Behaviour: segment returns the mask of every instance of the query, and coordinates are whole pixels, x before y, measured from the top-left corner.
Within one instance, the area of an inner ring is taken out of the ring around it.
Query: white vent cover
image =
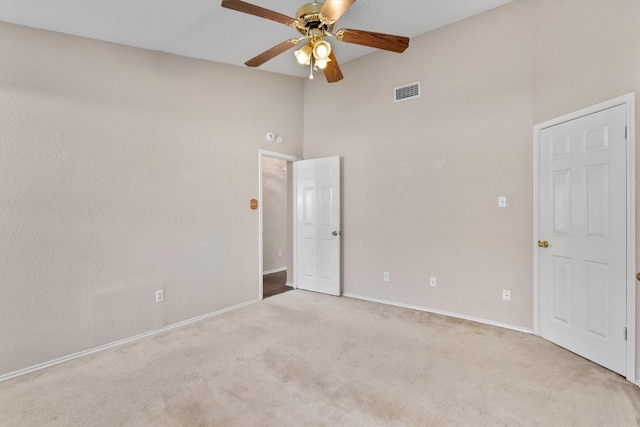
[[[394,89],[394,102],[398,102],[419,97],[420,95],[420,83],[419,82],[400,87]]]

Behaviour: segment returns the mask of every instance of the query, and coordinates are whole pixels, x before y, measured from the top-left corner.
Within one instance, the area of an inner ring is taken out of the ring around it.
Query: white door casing
[[[296,284],[299,289],[307,290],[339,296],[341,292],[340,267],[340,242],[341,238],[340,217],[340,157],[329,157],[319,159],[303,160],[294,163],[295,192],[296,196],[295,249],[294,271]]]
[[[549,340],[635,381],[635,284],[632,277],[635,269],[635,223],[634,176],[632,139],[627,139],[633,108],[633,98],[628,96],[537,126],[535,131],[536,187],[535,201],[536,209],[535,238],[550,243],[548,248],[535,246],[535,267],[536,333]]]

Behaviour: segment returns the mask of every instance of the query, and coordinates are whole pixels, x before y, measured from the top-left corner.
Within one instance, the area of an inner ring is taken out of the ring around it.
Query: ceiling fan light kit
[[[359,30],[341,29],[335,34],[336,22],[353,4],[356,0],[327,0],[323,3],[314,2],[303,5],[297,10],[295,19],[271,10],[239,0],[222,0],[221,6],[230,9],[278,22],[294,28],[300,32],[303,37],[299,39],[289,39],[258,55],[244,64],[250,67],[257,67],[295,46],[303,40],[307,40],[302,47],[294,52],[295,58],[300,65],[311,67],[309,79],[313,79],[314,71],[322,70],[329,84],[343,80],[343,76],[331,45],[324,37],[335,37],[338,41],[366,46],[401,53],[409,46],[409,38],[401,36]]]
[[[327,42],[323,40],[311,41],[306,45],[301,48],[294,53],[299,64],[303,65],[310,66],[314,69],[325,69],[331,60],[329,56],[331,52],[331,45]]]

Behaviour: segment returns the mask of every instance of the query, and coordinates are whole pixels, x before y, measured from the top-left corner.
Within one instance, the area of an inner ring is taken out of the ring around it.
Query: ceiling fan
[[[324,38],[328,36],[343,42],[355,44],[401,53],[409,46],[409,38],[401,36],[351,29],[341,29],[334,33],[336,26],[336,21],[349,9],[356,0],[327,0],[323,3],[314,2],[303,5],[297,10],[295,19],[277,12],[239,0],[222,0],[221,6],[230,9],[278,22],[294,28],[300,32],[303,37],[289,39],[271,48],[244,63],[250,67],[257,67],[304,41],[306,43],[294,53],[298,63],[310,67],[310,78],[313,79],[313,72],[321,69],[329,83],[336,83],[344,78],[330,44]]]

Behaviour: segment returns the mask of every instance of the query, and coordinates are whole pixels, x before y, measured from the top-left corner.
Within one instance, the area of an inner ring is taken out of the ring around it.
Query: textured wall
[[[535,123],[540,123],[553,118],[639,89],[640,83],[640,2],[633,0],[534,0],[533,31],[535,43],[533,60],[534,78],[533,106]]]
[[[276,150],[300,156],[304,135],[305,157],[343,155],[344,292],[453,312],[527,328],[532,327],[532,128],[533,124],[640,88],[640,2],[633,0],[522,0],[412,40],[411,48],[402,55],[380,52],[342,66],[346,79],[337,85],[303,83],[297,79],[150,52],[0,23],[0,180],[0,375],[11,371],[258,297],[257,213],[247,209],[249,199],[257,196],[257,149],[276,149],[264,141],[264,132],[277,128],[287,142]],[[394,105],[392,88],[421,80],[422,98]],[[153,304],[153,291],[165,288],[167,302]],[[502,288],[512,289],[511,304],[499,300]],[[508,209],[497,209],[499,195],[509,196]],[[438,276],[438,288],[427,286],[430,275]],[[391,271],[391,282],[382,282],[382,271]],[[331,137],[327,139],[325,124],[331,124]]]
[[[340,154],[344,159],[344,254],[344,292],[450,312],[526,328],[533,328],[533,303],[532,124],[640,89],[640,2],[633,0],[522,0],[411,40],[411,46],[402,56],[382,51],[342,66],[346,78],[339,86],[321,87],[309,82],[305,86],[305,158]],[[423,85],[419,99],[393,104],[393,88],[418,81]],[[499,210],[496,199],[503,195],[508,197],[508,208]],[[501,289],[511,289],[511,303],[501,301]],[[321,127],[330,122],[332,138],[325,138]],[[438,287],[428,287],[428,276],[437,276]],[[391,282],[382,282],[382,271],[390,271]],[[310,119],[321,114],[323,121]]]
[[[290,214],[289,205],[287,197],[289,191],[287,177],[288,173],[287,160],[268,157],[263,157],[263,258],[264,271],[287,268],[287,260],[289,256],[288,245],[289,237],[287,228]],[[278,250],[282,252],[278,257]]]
[[[343,208],[344,292],[359,295],[466,315],[527,328],[532,328],[532,254],[531,250],[532,194],[531,137],[532,133],[531,86],[531,37],[529,8],[516,3],[411,40],[411,46],[402,56],[382,51],[343,66],[345,78],[341,87],[321,88],[309,83],[305,88],[305,117],[323,114],[322,123],[331,123],[333,138],[325,138],[313,120],[305,120],[305,158],[339,154],[344,157],[344,203]],[[420,81],[422,97],[394,104],[393,88]],[[498,196],[508,196],[508,209],[498,209]],[[501,301],[501,289],[511,289],[511,303]],[[429,286],[429,276],[436,276],[438,284],[435,288]],[[383,271],[390,271],[390,282],[383,282]]]
[[[266,130],[277,128],[288,141],[277,149],[293,155],[301,155],[301,134],[303,85],[300,79],[168,55],[0,23],[0,154],[0,342],[0,375],[12,371],[258,298],[258,213],[249,209],[249,200],[258,196],[258,149],[274,149],[264,138]],[[155,289],[164,289],[166,302],[157,305],[154,300]]]

